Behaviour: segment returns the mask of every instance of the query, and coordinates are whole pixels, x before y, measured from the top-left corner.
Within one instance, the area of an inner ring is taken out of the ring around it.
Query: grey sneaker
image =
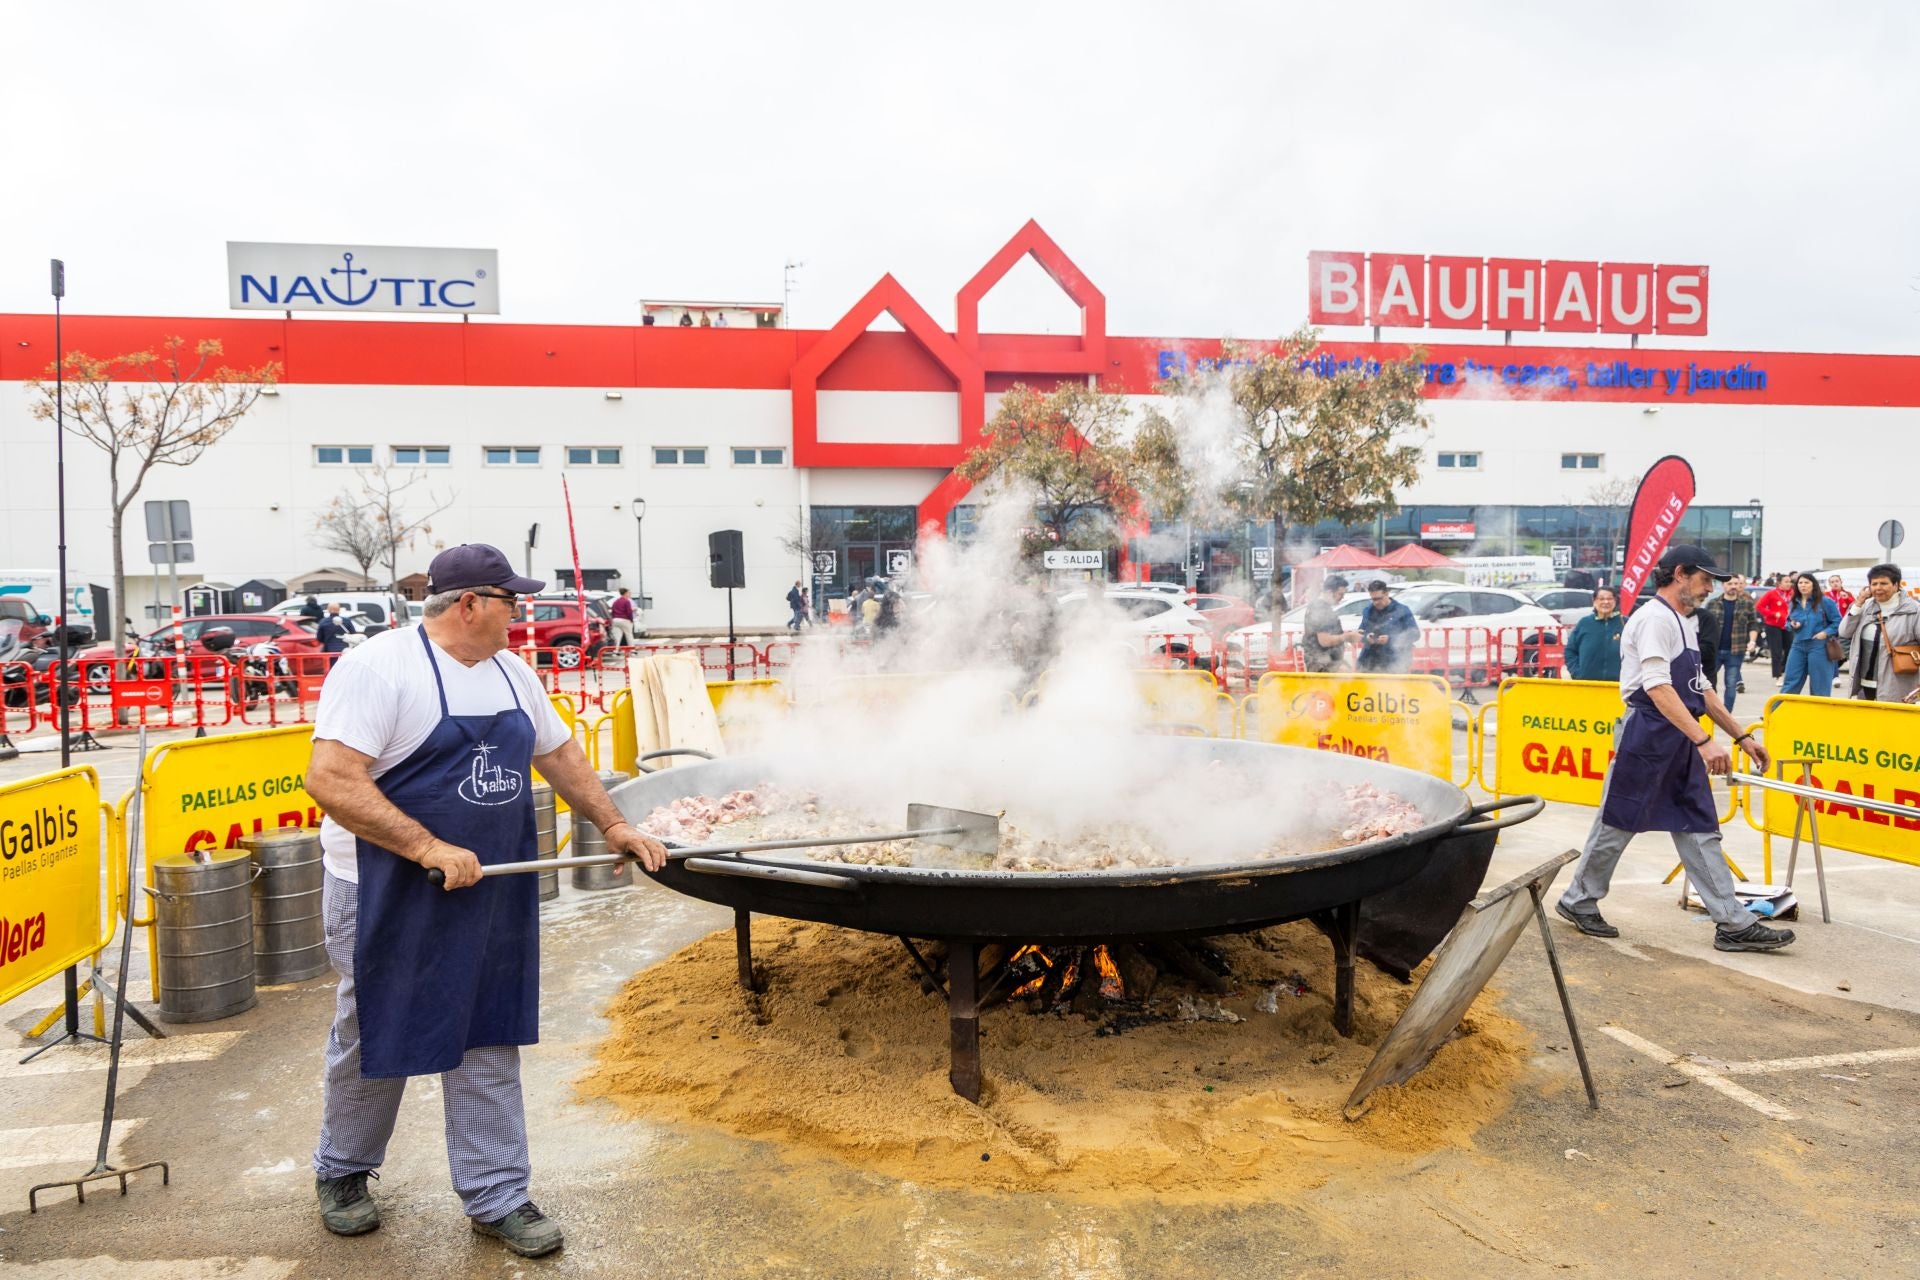
[[[563,1231],[531,1202],[527,1202],[493,1223],[470,1218],[474,1232],[499,1238],[510,1250],[523,1257],[538,1258],[559,1250],[564,1246]]]
[[[1574,925],[1581,933],[1598,938],[1619,938],[1619,930],[1608,922],[1596,911],[1581,912],[1568,907],[1564,902],[1556,901],[1555,912]]]
[[[1774,951],[1790,945],[1795,939],[1794,931],[1787,929],[1775,929],[1757,920],[1741,930],[1730,930],[1724,927],[1716,927],[1714,945],[1717,950],[1730,952],[1749,951]]]
[[[316,1191],[321,1207],[322,1223],[330,1233],[342,1236],[356,1236],[370,1232],[381,1226],[379,1211],[367,1188],[367,1179],[379,1177],[373,1171],[360,1171],[329,1179],[316,1179]]]

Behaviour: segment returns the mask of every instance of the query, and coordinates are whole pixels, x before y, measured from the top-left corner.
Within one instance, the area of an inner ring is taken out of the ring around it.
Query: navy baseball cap
[[[485,587],[495,587],[518,594],[533,594],[545,589],[545,582],[517,575],[503,552],[488,544],[464,544],[441,552],[431,562],[428,572],[428,595],[435,595],[450,591],[462,591]]]
[[[1673,569],[1689,566],[1718,580],[1727,580],[1733,575],[1729,572],[1721,571],[1705,549],[1695,544],[1680,544],[1669,547],[1658,562],[1658,568]]]

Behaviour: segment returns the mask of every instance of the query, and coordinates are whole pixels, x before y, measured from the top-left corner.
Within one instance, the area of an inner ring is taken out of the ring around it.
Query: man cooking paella
[[[520,1080],[519,1047],[538,1041],[538,902],[533,876],[482,876],[482,866],[533,859],[536,849],[530,773],[535,768],[579,814],[603,830],[609,852],[632,854],[652,871],[664,866],[665,848],[623,819],[528,665],[507,648],[517,597],[541,591],[545,583],[518,576],[498,548],[475,543],[445,550],[432,561],[422,627],[387,630],[344,654],[322,688],[305,786],[327,814],[321,833],[325,867],[323,910],[328,956],[341,977],[325,1059],[324,1118],[313,1162],[323,1225],[338,1236],[361,1235],[381,1225],[366,1183],[383,1162],[409,1076],[441,1076],[450,1173],[474,1230],[529,1258],[562,1248],[563,1232],[529,1198],[531,1172]]]
[[[1722,951],[1774,951],[1793,942],[1794,932],[1766,925],[1737,898],[1723,848],[1709,776],[1729,773],[1732,754],[1698,723],[1705,714],[1764,772],[1770,755],[1751,730],[1744,730],[1716,693],[1702,668],[1695,611],[1712,591],[1712,581],[1729,579],[1700,546],[1683,544],[1668,549],[1652,574],[1656,594],[1635,610],[1622,635],[1620,685],[1628,712],[1615,729],[1615,752],[1607,773],[1600,807],[1569,886],[1556,905],[1557,912],[1585,934],[1606,939],[1620,934],[1597,910],[1623,852],[1637,833],[1667,831],[1715,927],[1714,947]]]

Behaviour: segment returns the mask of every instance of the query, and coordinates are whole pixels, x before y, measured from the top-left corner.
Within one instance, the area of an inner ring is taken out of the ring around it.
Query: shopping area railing
[[[334,655],[285,653],[261,658],[244,655],[136,656],[91,663],[67,687],[69,731],[76,733],[136,728],[210,730],[237,724],[255,729],[310,722]],[[582,663],[575,649],[538,647],[514,649],[534,669],[547,693],[568,697],[583,715],[604,715],[627,686],[630,660],[665,654],[693,655],[710,683],[791,678],[802,652],[829,650],[823,670],[834,670],[836,655],[853,664],[885,664],[885,651],[852,636],[824,633],[801,638],[691,638],[602,647]],[[1471,703],[1474,690],[1495,688],[1506,676],[1558,676],[1565,664],[1564,631],[1538,628],[1436,627],[1424,629],[1409,658],[1408,673],[1442,677]],[[1222,692],[1244,699],[1268,672],[1299,672],[1306,666],[1297,643],[1269,657],[1256,651],[1251,665],[1241,643],[1200,631],[1136,633],[1122,640],[1118,654],[1133,667],[1206,673]],[[0,664],[0,740],[56,730],[57,674],[18,662]]]

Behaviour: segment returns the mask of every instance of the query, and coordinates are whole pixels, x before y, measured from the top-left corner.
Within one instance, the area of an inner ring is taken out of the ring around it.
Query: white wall
[[[437,545],[489,540],[519,563],[526,527],[541,523],[536,577],[570,564],[560,478],[571,485],[583,566],[621,570],[620,584],[634,586],[636,542],[630,499],[645,496],[646,591],[654,597],[653,626],[713,626],[725,620],[725,596],[706,586],[706,534],[732,526],[744,532],[749,586],[735,601],[744,625],[779,624],[796,565],[777,544],[795,529],[800,476],[791,466],[733,467],[729,450],[744,445],[790,448],[790,395],[785,391],[628,389],[614,402],[601,389],[288,385],[190,469],[157,468],[139,498],[186,498],[194,502],[198,562],[182,581],[280,578],[344,559],[312,545],[313,518],[355,480],[351,468],[314,466],[313,444],[370,444],[384,463],[391,444],[445,444],[453,450],[451,466],[427,469],[425,488],[458,495],[430,536],[400,557],[401,575],[424,569]],[[1429,450],[1478,450],[1484,457],[1481,472],[1428,474],[1402,497],[1412,503],[1578,504],[1602,477],[1636,476],[1663,453],[1678,452],[1694,463],[1701,504],[1740,505],[1757,496],[1765,506],[1765,567],[1819,565],[1824,558],[1875,557],[1874,531],[1886,517],[1900,517],[1920,541],[1920,507],[1913,462],[1920,435],[1920,410],[1673,405],[1649,415],[1639,406],[1462,401],[1434,402]],[[0,566],[42,567],[55,560],[52,429],[28,416],[28,398],[17,384],[0,384]],[[110,580],[104,454],[71,435],[67,441],[70,563],[76,576]],[[917,505],[942,477],[938,470],[813,470],[810,499],[816,505]],[[838,393],[856,420],[897,423],[905,443],[924,439],[952,397],[896,393]],[[618,445],[626,451],[619,467],[566,468],[560,452],[568,445]],[[486,445],[540,445],[538,467],[484,467],[480,449]],[[703,445],[710,451],[702,467],[655,467],[653,445]],[[145,538],[136,501],[127,545],[129,570],[145,577]],[[1562,451],[1604,453],[1602,472],[1561,472]],[[147,602],[149,587],[130,588],[135,608]]]
[[[1694,466],[1699,505],[1741,506],[1758,497],[1764,508],[1762,552],[1765,570],[1819,567],[1824,560],[1879,556],[1875,534],[1883,519],[1899,518],[1920,538],[1920,490],[1912,464],[1920,448],[1920,409],[1787,406],[1673,405],[1651,414],[1637,404],[1547,404],[1458,400],[1433,403],[1428,459],[1441,450],[1473,450],[1483,454],[1479,472],[1443,472],[1431,468],[1401,497],[1408,503],[1578,505],[1602,479],[1635,480],[1662,455],[1679,454]],[[1562,471],[1562,452],[1601,453],[1601,471]],[[1910,544],[1905,550],[1915,563],[1908,578],[1920,578],[1920,554]]]

